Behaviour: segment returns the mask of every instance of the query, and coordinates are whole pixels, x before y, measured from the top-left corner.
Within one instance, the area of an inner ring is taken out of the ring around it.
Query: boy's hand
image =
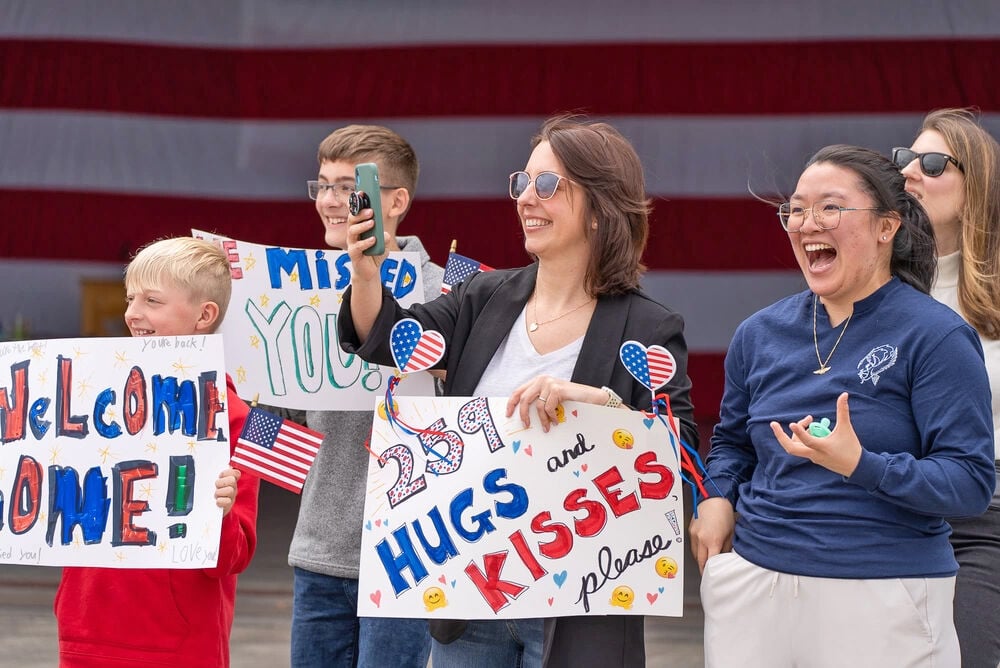
[[[237,483],[241,476],[241,471],[230,468],[221,472],[216,482],[216,488],[215,497],[217,506],[223,509],[223,516],[227,515],[232,509],[235,503],[237,494]]]

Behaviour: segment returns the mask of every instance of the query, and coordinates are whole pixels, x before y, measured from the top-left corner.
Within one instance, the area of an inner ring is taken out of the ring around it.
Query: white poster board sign
[[[234,283],[231,301],[220,331],[225,341],[228,368],[242,397],[253,398],[266,405],[300,409],[329,410],[371,410],[373,393],[382,394],[395,369],[365,362],[359,356],[342,352],[336,328],[343,296],[350,283],[351,266],[348,253],[329,249],[304,249],[263,245],[227,238],[195,229],[192,236],[220,241],[229,258]],[[404,307],[425,301],[419,254],[394,252],[387,254],[381,266],[383,283]],[[404,391],[413,394],[433,395],[433,379],[425,372],[410,378]]]
[[[214,500],[216,478],[230,463],[230,442],[222,336],[103,338],[0,342],[0,522],[0,562],[13,564],[131,568],[204,568],[216,565],[222,515]]]
[[[506,398],[465,398],[397,397],[399,420],[418,434],[409,435],[386,420],[383,405],[375,413],[363,533],[358,608],[361,616],[479,619],[621,614],[681,616],[683,605],[683,508],[678,458],[670,443],[666,424],[637,412],[569,402],[561,407],[561,422],[545,433],[535,424],[526,430],[517,415],[505,418]]]

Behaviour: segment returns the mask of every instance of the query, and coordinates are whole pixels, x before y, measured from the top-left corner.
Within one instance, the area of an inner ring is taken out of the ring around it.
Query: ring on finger
[[[537,401],[545,402],[547,401],[547,397],[539,395],[539,396],[537,399]]]

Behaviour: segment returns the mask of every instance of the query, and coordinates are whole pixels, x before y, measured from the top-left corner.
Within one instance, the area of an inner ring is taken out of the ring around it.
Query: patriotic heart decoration
[[[655,345],[647,347],[637,341],[631,340],[622,344],[620,351],[621,360],[628,371],[644,386],[654,392],[658,388],[664,385],[674,376],[676,369],[676,363],[672,354],[666,349],[661,346]]]
[[[445,350],[445,343],[441,334],[433,330],[424,330],[419,322],[410,318],[398,321],[391,330],[390,339],[392,355],[398,369],[404,374],[429,369],[441,359]]]

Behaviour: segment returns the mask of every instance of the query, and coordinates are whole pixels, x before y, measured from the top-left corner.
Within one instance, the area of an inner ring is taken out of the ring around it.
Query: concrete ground
[[[258,527],[259,543],[255,560],[240,580],[235,623],[231,640],[232,668],[279,668],[288,666],[289,627],[291,615],[292,573],[285,560],[297,512],[298,497],[268,484],[262,484]],[[0,565],[0,666],[15,668],[50,668],[57,665],[58,653],[55,621],[52,612],[52,601],[59,574],[57,568]],[[684,618],[647,618],[647,663],[648,667],[697,668],[703,666],[702,633],[702,614],[697,595],[698,574],[689,557],[686,565]]]

